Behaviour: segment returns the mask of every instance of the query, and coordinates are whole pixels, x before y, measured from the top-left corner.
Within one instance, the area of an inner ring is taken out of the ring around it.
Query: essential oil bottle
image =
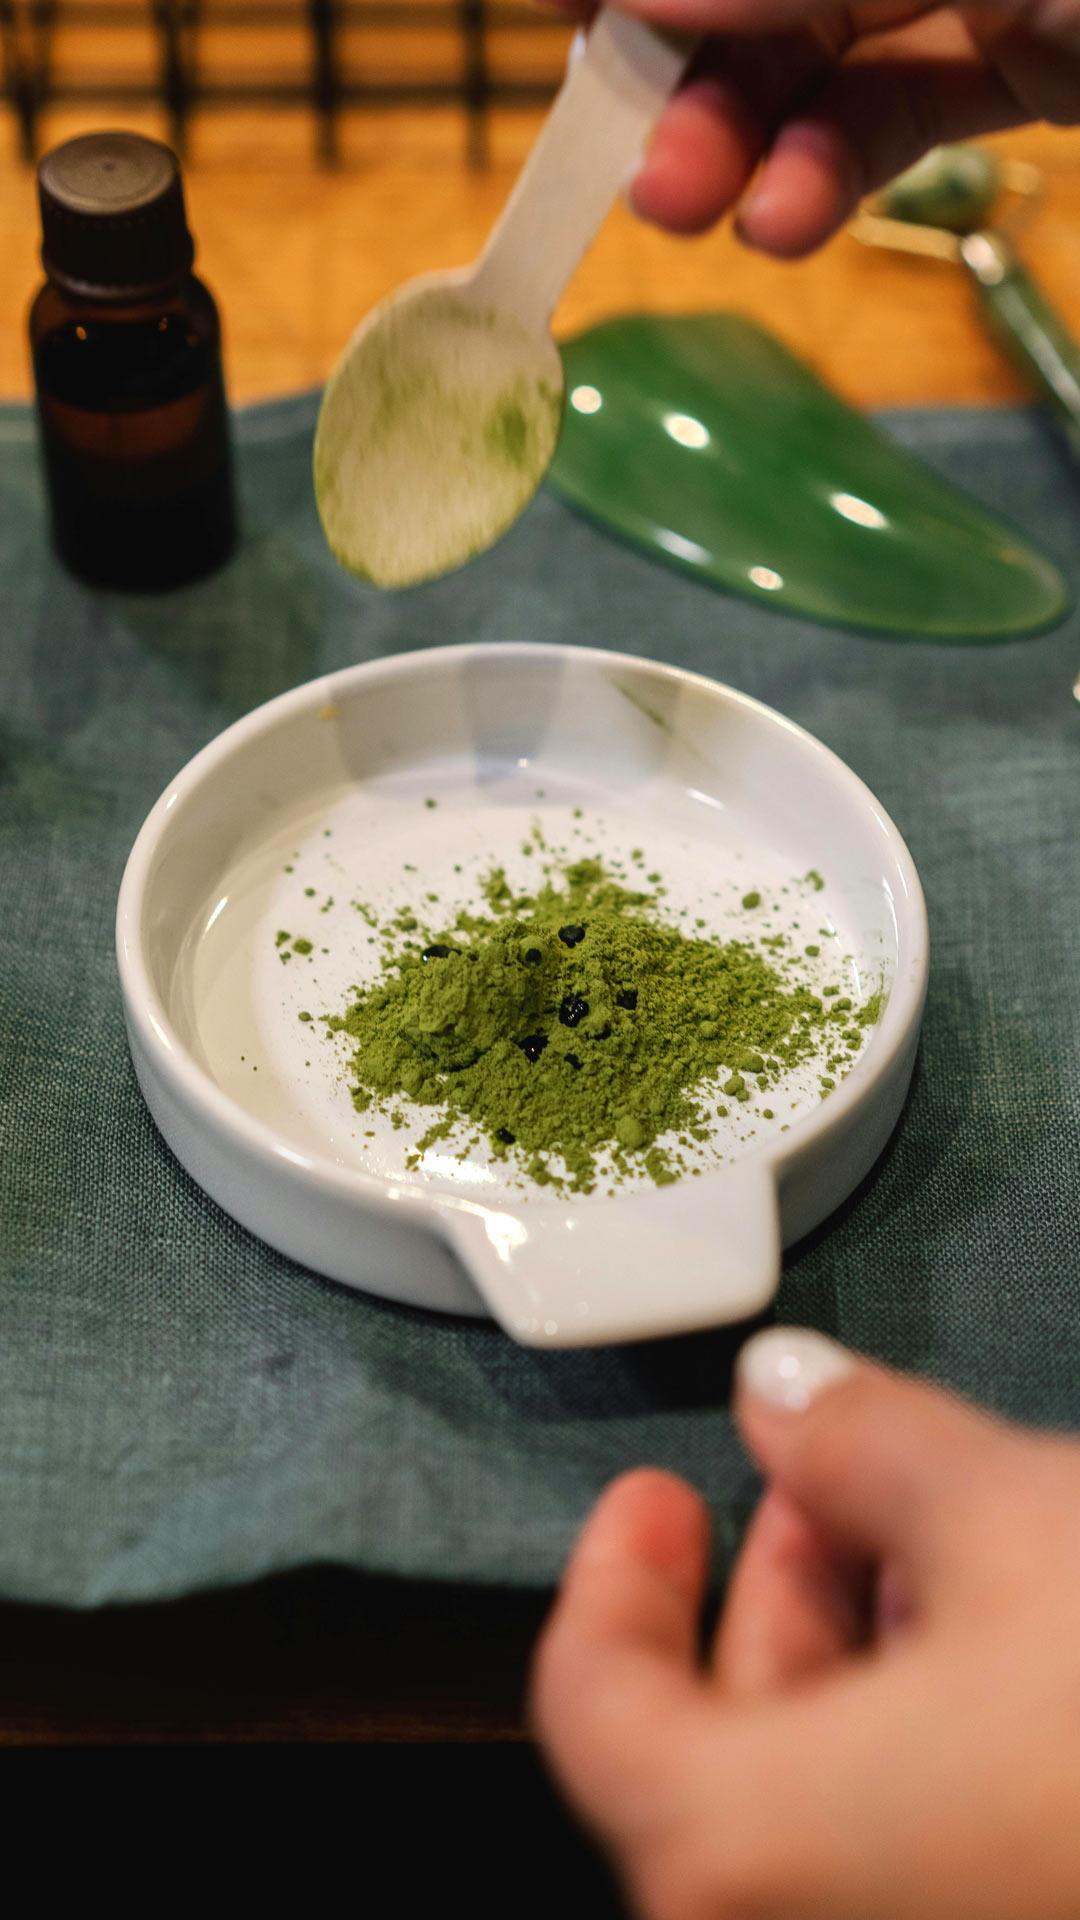
[[[211,294],[191,270],[194,256],[178,162],[167,146],[127,132],[101,132],[70,140],[43,157],[38,174],[46,281],[33,301],[29,325],[39,419],[55,546],[70,570],[94,584],[142,590],[164,589],[202,576],[226,560],[236,541],[236,520],[218,312]]]

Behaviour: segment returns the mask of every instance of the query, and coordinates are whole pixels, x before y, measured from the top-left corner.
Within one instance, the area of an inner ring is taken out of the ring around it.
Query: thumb
[[[1009,1507],[1029,1477],[1032,1440],[942,1391],[871,1364],[823,1336],[806,1329],[775,1327],[755,1336],[742,1348],[737,1369],[736,1414],[746,1443],[769,1480],[779,1486],[831,1543],[868,1560],[891,1562],[916,1579],[968,1562],[971,1543],[999,1530],[1002,1503]]]

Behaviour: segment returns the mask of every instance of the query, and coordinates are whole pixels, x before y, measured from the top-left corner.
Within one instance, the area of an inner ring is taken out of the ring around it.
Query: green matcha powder
[[[818,1059],[825,1093],[847,1069],[880,1011],[880,995],[857,1010],[846,996],[825,997],[783,980],[774,963],[749,941],[689,937],[663,915],[656,895],[619,885],[595,858],[568,865],[533,894],[514,895],[500,869],[483,884],[487,913],[461,912],[446,930],[419,929],[413,913],[401,912],[385,930],[382,975],[326,1026],[356,1042],[350,1064],[355,1108],[385,1110],[400,1125],[400,1100],[432,1108],[436,1115],[408,1162],[464,1124],[498,1156],[514,1158],[527,1180],[588,1193],[603,1174],[618,1181],[641,1172],[662,1185],[686,1171],[685,1156],[660,1138],[673,1134],[685,1149],[708,1140],[714,1115],[778,1085],[791,1068]]]

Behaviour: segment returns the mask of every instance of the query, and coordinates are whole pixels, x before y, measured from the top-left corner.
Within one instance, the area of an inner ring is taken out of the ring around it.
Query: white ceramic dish
[[[227,1212],[275,1247],[325,1276],[402,1302],[458,1313],[492,1313],[515,1338],[537,1345],[582,1345],[673,1333],[738,1319],[764,1308],[777,1286],[781,1248],[817,1225],[852,1191],[880,1154],[898,1118],[912,1071],[927,981],[928,945],[923,894],[907,847],[869,792],[833,754],[771,710],[712,681],[636,658],[585,649],[491,644],[430,650],[348,669],[283,695],[229,728],[180,773],[149,815],[126,866],[117,915],[119,968],[133,1062],[153,1117],[182,1164]],[[701,1177],[569,1198],[516,1186],[501,1162],[433,1149],[409,1172],[410,1130],[353,1111],[341,1043],[325,1036],[317,1016],[344,1008],[349,985],[375,966],[364,909],[409,906],[437,892],[440,912],[476,898],[477,874],[496,861],[526,882],[528,838],[538,817],[550,844],[627,855],[638,847],[664,876],[672,911],[685,906],[720,935],[746,929],[740,897],[760,889],[774,925],[789,925],[855,999],[884,986],[885,1007],[848,1076],[823,1100],[813,1074],[773,1097],[774,1120],[741,1107],[708,1147]],[[282,963],[277,931],[310,939],[312,951]]]

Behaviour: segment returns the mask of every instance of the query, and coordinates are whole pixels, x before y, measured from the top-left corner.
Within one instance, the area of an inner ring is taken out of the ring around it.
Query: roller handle
[[[961,257],[977,289],[980,303],[991,326],[1016,366],[1049,404],[1076,455],[1080,458],[1080,346],[1063,320],[1014,253],[1008,241],[997,233],[981,232],[967,236],[961,244]]]

